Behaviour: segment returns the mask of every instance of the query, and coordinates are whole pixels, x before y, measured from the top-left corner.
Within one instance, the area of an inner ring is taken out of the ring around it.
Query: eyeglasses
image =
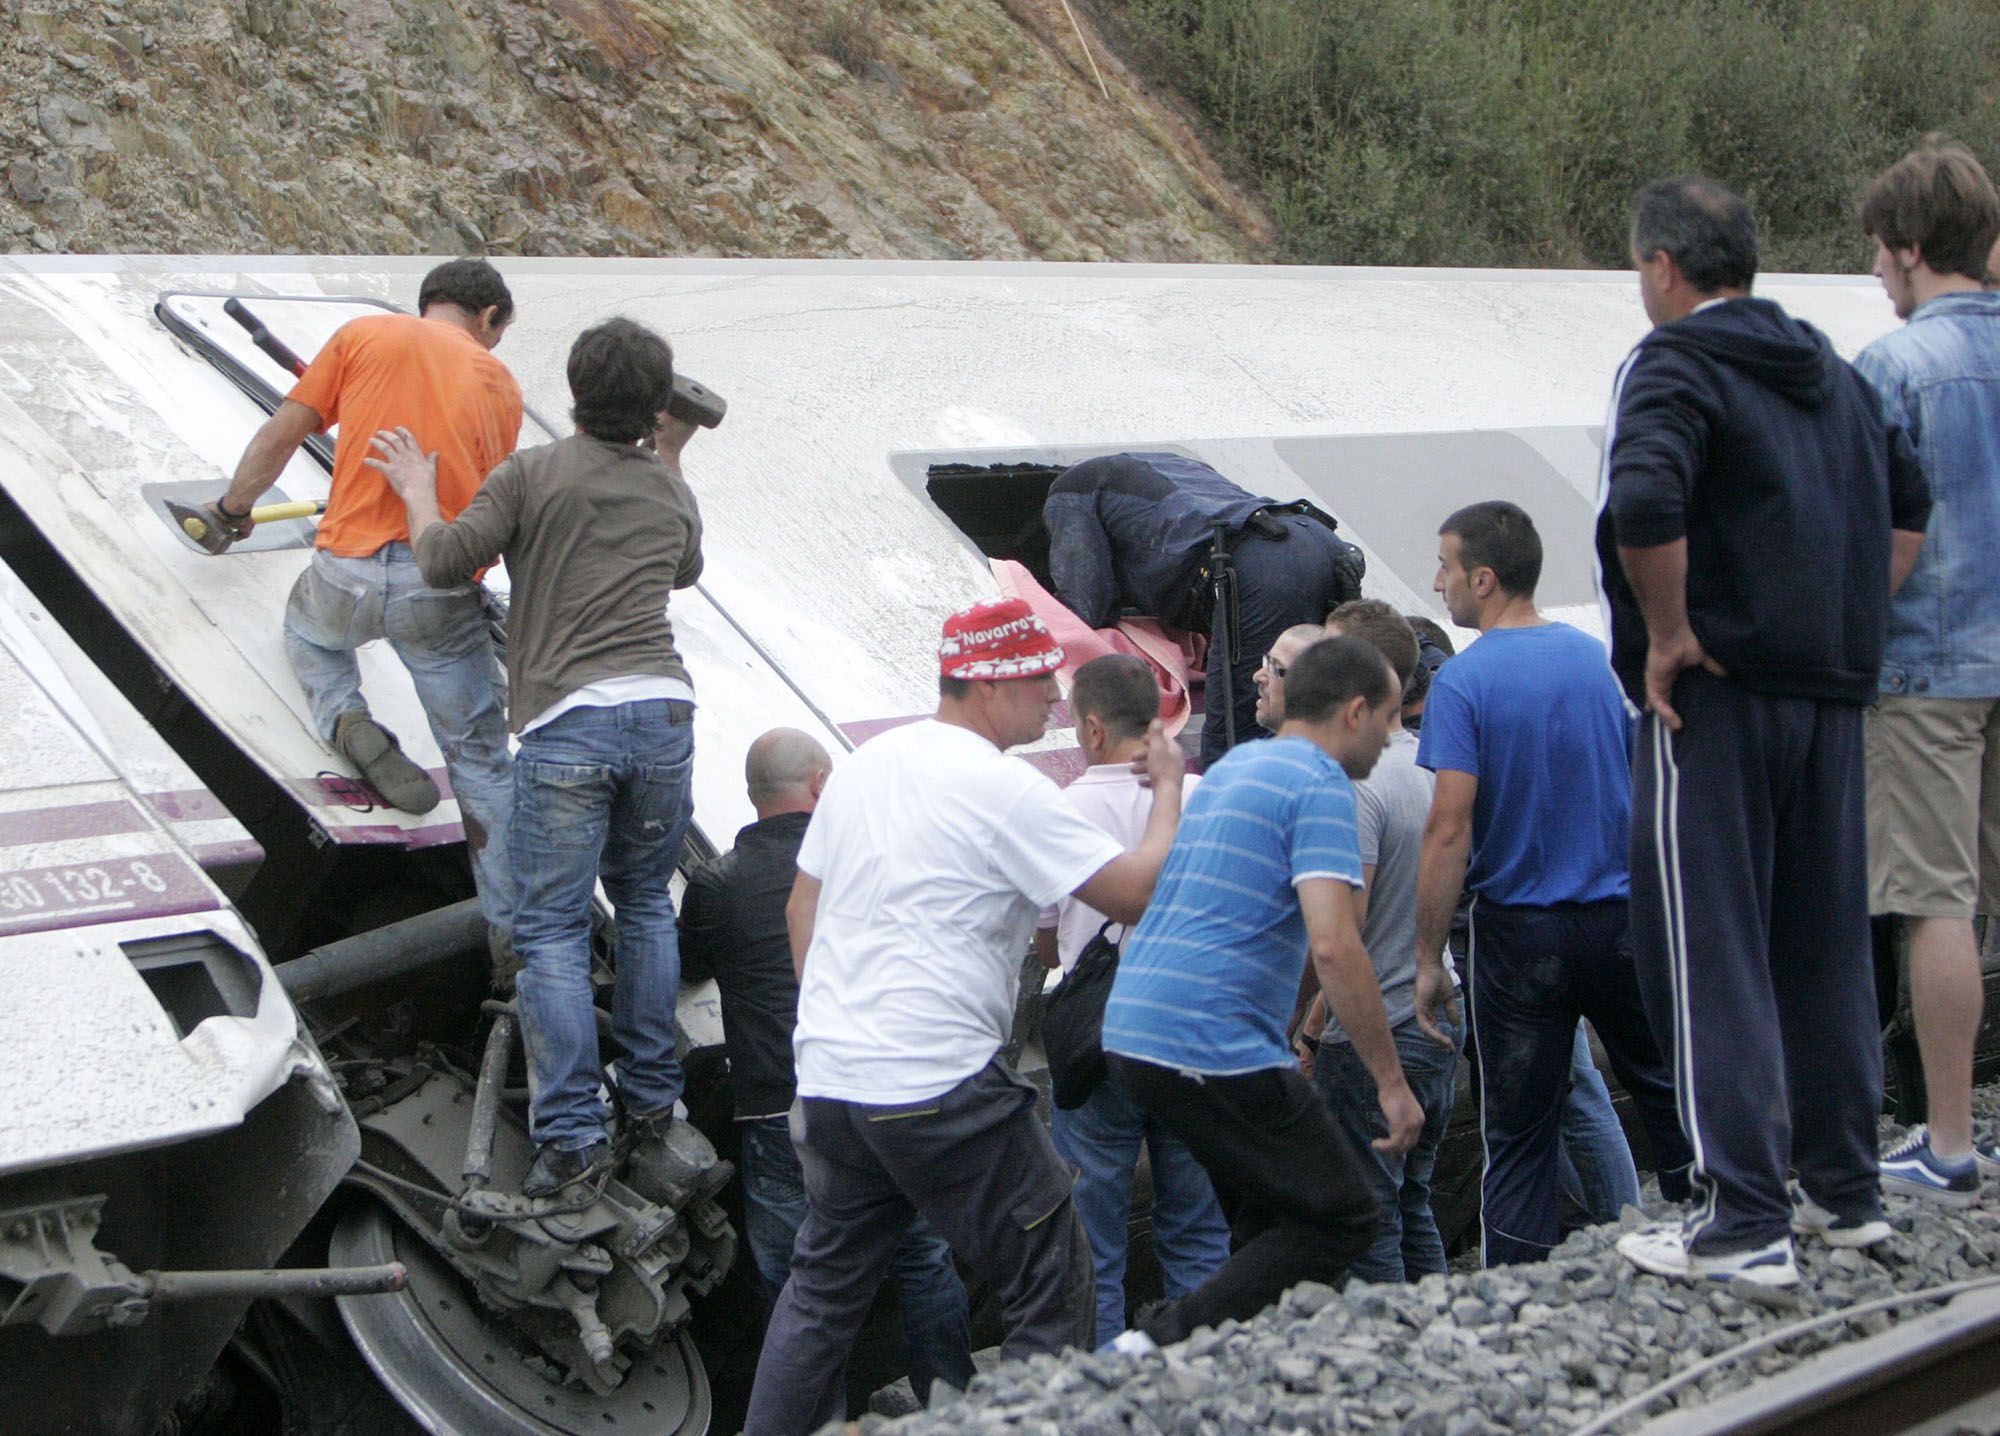
[[[1286,678],[1288,671],[1288,665],[1277,660],[1274,653],[1267,653],[1263,660],[1263,668],[1277,679],[1282,680]]]

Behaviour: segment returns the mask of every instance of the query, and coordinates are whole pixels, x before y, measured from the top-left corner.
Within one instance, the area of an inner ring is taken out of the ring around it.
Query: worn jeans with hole
[[[1375,1139],[1388,1136],[1375,1081],[1348,1041],[1322,1043],[1316,1058],[1314,1080],[1335,1121],[1360,1157],[1362,1172],[1377,1199],[1383,1221],[1371,1246],[1351,1264],[1352,1276],[1372,1282],[1403,1282],[1448,1270],[1446,1251],[1430,1204],[1431,1182],[1438,1154],[1451,1119],[1463,1033],[1446,1018],[1442,1024],[1453,1045],[1439,1044],[1411,1017],[1392,1032],[1405,1078],[1426,1117],[1418,1139],[1407,1153],[1394,1157],[1371,1146]]]
[[[973,1375],[968,1295],[954,1265],[951,1247],[919,1216],[914,1216],[890,1260],[902,1326],[904,1363],[918,1400],[928,1402],[933,1383],[941,1379],[963,1392]],[[785,1117],[739,1120],[741,1180],[743,1184],[746,1241],[773,1304],[788,1277],[796,1240],[808,1210],[803,1170]]]
[[[1145,1115],[1108,1076],[1082,1105],[1072,1110],[1052,1109],[1050,1126],[1057,1151],[1078,1170],[1075,1201],[1091,1246],[1096,1278],[1096,1344],[1101,1347],[1127,1329],[1125,1281],[1132,1191],[1141,1144],[1147,1149],[1152,1183],[1152,1236],[1168,1299],[1182,1297],[1201,1287],[1229,1257],[1230,1229],[1207,1173],[1182,1141],[1161,1122]]]
[[[316,729],[331,744],[339,716],[350,711],[367,711],[354,650],[366,643],[386,638],[410,674],[460,808],[482,908],[489,923],[503,930],[511,928],[516,895],[507,864],[513,781],[505,715],[505,685],[476,585],[440,591],[428,586],[407,544],[395,541],[366,558],[344,558],[318,548],[291,591],[283,622],[284,649],[307,697]]]
[[[606,1118],[590,972],[591,902],[600,876],[615,911],[617,939],[611,1034],[622,1050],[617,1083],[628,1111],[651,1113],[672,1107],[685,1085],[674,1042],[680,964],[675,912],[670,885],[691,811],[692,704],[652,699],[615,706],[575,708],[523,737],[517,760],[511,859],[519,894],[513,937],[523,964],[516,990],[529,1062],[530,1129],[534,1142],[578,1150],[604,1138]]]

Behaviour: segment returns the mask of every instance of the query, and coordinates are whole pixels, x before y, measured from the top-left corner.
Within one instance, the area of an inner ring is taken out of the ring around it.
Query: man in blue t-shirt
[[[1394,1154],[1409,1150],[1421,1131],[1424,1115],[1405,1080],[1355,914],[1362,876],[1352,779],[1366,778],[1385,745],[1401,690],[1380,651],[1356,639],[1337,637],[1308,646],[1286,671],[1286,718],[1272,741],[1237,748],[1212,767],[1190,801],[1145,915],[1126,942],[1104,1017],[1103,1042],[1112,1076],[1135,1103],[1181,1138],[1207,1172],[1233,1218],[1237,1250],[1202,1288],[1148,1312],[1115,1345],[1128,1352],[1180,1340],[1198,1327],[1253,1316],[1301,1280],[1337,1283],[1374,1235],[1377,1205],[1354,1154],[1312,1084],[1298,1069],[1285,1038],[1308,958],[1356,1052],[1376,1082],[1388,1134],[1375,1145]]]
[[[1419,860],[1418,1016],[1427,1025],[1450,992],[1440,958],[1462,890],[1472,891],[1467,989],[1483,1106],[1482,1256],[1487,1265],[1543,1259],[1562,1237],[1558,1129],[1580,1014],[1590,1020],[1644,1121],[1666,1196],[1684,1198],[1690,1153],[1675,1110],[1671,1077],[1648,1025],[1629,943],[1627,915],[1631,721],[1602,644],[1573,627],[1544,619],[1534,604],[1543,550],[1531,518],[1515,504],[1494,500],[1458,510],[1441,525],[1437,587],[1455,624],[1479,629],[1481,638],[1439,670],[1428,699],[1417,761],[1438,775]]]

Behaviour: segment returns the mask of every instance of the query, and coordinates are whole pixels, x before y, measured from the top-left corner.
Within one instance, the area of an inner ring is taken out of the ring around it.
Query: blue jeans
[[[1181,1140],[1138,1108],[1115,1082],[1106,1079],[1080,1108],[1051,1110],[1052,1135],[1058,1152],[1079,1172],[1073,1196],[1092,1251],[1096,1291],[1096,1345],[1103,1346],[1127,1328],[1125,1278],[1132,1187],[1141,1143],[1147,1146],[1153,1187],[1152,1231],[1168,1298],[1179,1298],[1202,1286],[1229,1257],[1230,1229],[1207,1174]]]
[[[1352,1276],[1375,1282],[1400,1282],[1447,1270],[1446,1252],[1430,1205],[1431,1183],[1438,1152],[1451,1118],[1463,1032],[1447,1022],[1444,1027],[1454,1044],[1448,1047],[1430,1038],[1413,1019],[1401,1023],[1392,1033],[1406,1080],[1426,1117],[1417,1141],[1407,1154],[1394,1157],[1371,1146],[1373,1140],[1388,1135],[1374,1079],[1348,1042],[1322,1044],[1315,1065],[1315,1081],[1341,1131],[1354,1147],[1366,1179],[1381,1208],[1382,1222],[1373,1244],[1351,1267]]]
[[[1627,1139],[1613,1107],[1610,1092],[1594,1060],[1585,1028],[1579,1023],[1573,1051],[1569,1089],[1560,1116],[1561,1152],[1560,1182],[1565,1195],[1584,1210],[1595,1224],[1617,1221],[1625,1205],[1637,1205],[1640,1199],[1639,1179]]]
[[[364,558],[343,558],[318,548],[291,591],[282,626],[286,653],[308,699],[315,727],[330,744],[342,713],[367,710],[354,649],[385,637],[408,671],[445,764],[452,794],[458,801],[482,908],[489,923],[503,930],[511,928],[516,896],[507,865],[509,823],[514,791],[505,717],[505,688],[476,586],[439,590],[428,587],[407,544],[395,542]]]
[[[970,1353],[969,1302],[949,1247],[921,1217],[916,1215],[896,1248],[890,1270],[896,1283],[903,1335],[903,1360],[918,1399],[927,1403],[933,1382],[940,1379],[963,1391],[976,1371]],[[744,1194],[746,1239],[770,1300],[774,1300],[788,1278],[796,1238],[807,1212],[803,1171],[785,1117],[739,1121],[741,1174]]]
[[[523,965],[516,987],[529,1066],[530,1132],[536,1143],[578,1150],[604,1138],[606,1116],[590,970],[591,903],[600,875],[615,911],[617,938],[611,1033],[623,1052],[617,1082],[628,1111],[650,1113],[671,1108],[685,1085],[674,1042],[680,963],[671,883],[691,811],[690,779],[693,757],[691,705],[651,699],[609,707],[577,707],[523,737],[517,759],[511,860],[519,891],[513,938]]]

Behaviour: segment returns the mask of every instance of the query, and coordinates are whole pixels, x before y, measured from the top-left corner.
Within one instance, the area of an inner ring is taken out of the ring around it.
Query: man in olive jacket
[[[373,460],[408,504],[411,541],[427,583],[448,588],[504,554],[513,583],[508,649],[510,727],[519,737],[510,856],[519,892],[513,937],[523,962],[517,993],[530,1069],[530,1131],[538,1151],[520,1190],[542,1198],[611,1164],[589,970],[590,906],[599,876],[615,906],[619,933],[612,1033],[624,1052],[617,1081],[633,1144],[626,1179],[643,1188],[650,1152],[666,1140],[684,1081],[674,1048],[680,953],[670,883],[691,811],[693,691],[666,615],[669,594],[696,582],[702,567],[699,511],[677,463],[691,428],[665,415],[674,377],[667,341],[632,321],[613,318],[578,337],[567,364],[578,433],[502,461],[457,520],[441,521],[430,462],[404,429],[377,434]]]

